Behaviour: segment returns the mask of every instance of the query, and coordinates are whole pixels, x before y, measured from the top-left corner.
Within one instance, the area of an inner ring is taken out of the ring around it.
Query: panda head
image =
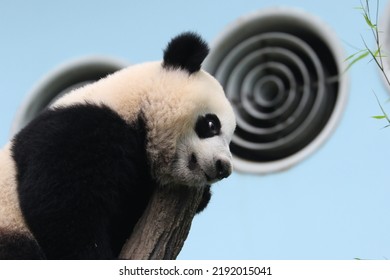
[[[154,96],[154,102],[150,101],[149,108],[143,112],[149,115],[145,118],[148,122],[149,136],[147,149],[155,176],[162,185],[206,186],[229,176],[232,171],[232,157],[229,149],[229,145],[236,125],[233,110],[225,95],[221,85],[210,75],[201,69],[201,65],[209,50],[207,44],[197,35],[193,33],[184,33],[171,40],[164,51],[164,58],[161,64],[160,75],[155,81],[160,92]]]

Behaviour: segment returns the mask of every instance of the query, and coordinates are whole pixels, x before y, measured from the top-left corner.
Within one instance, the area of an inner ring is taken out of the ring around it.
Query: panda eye
[[[204,116],[199,116],[197,121],[196,123],[195,130],[199,138],[207,138],[215,136],[220,134],[221,129],[221,125],[219,120],[217,116],[213,114],[207,114]]]

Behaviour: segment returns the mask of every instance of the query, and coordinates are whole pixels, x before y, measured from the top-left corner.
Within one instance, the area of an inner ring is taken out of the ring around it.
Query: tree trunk
[[[145,212],[136,225],[130,238],[128,239],[123,247],[119,257],[121,259],[136,259],[140,260],[153,259],[176,259],[188,235],[192,221],[202,197],[204,189],[200,188],[178,187],[172,188],[166,187],[164,188],[159,188],[155,190]]]

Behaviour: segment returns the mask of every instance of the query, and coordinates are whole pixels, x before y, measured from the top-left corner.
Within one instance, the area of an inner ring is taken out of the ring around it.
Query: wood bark
[[[178,187],[172,188],[167,187],[163,188],[159,188],[155,190],[144,213],[136,225],[130,238],[128,239],[123,247],[119,257],[121,259],[136,259],[140,260],[155,259],[175,259],[181,250],[188,235],[192,221],[202,197],[204,189],[200,188]]]

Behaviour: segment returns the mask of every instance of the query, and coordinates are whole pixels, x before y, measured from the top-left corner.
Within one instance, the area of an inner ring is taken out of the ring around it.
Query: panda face
[[[203,114],[198,116],[193,130],[188,136],[183,138],[178,145],[178,149],[176,165],[174,165],[174,170],[179,170],[178,178],[182,178],[187,185],[200,186],[209,185],[229,176],[232,171],[232,157],[229,149],[229,145],[232,135],[231,125],[227,123],[223,126],[218,116],[212,113]]]
[[[173,175],[171,178],[176,184],[183,184],[191,186],[203,186],[212,184],[229,176],[232,172],[232,156],[229,147],[236,125],[233,110],[224,93],[223,89],[216,80],[204,72],[198,74],[190,83],[190,92],[185,93],[187,104],[186,109],[182,111],[181,115],[188,114],[183,119],[191,119],[190,124],[184,129],[177,130],[182,132],[177,138],[175,153],[169,172]],[[185,103],[183,99],[180,103]]]

